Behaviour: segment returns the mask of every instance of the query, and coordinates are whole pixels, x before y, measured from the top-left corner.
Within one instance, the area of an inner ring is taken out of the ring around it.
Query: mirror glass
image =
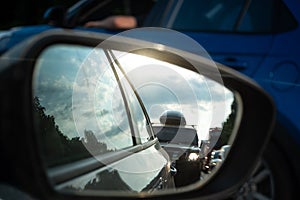
[[[47,173],[54,187],[58,190],[90,195],[150,194],[162,191],[173,192],[192,187],[199,187],[207,182],[218,170],[224,160],[234,140],[238,123],[237,119],[242,109],[238,94],[219,83],[197,72],[186,69],[176,63],[176,59],[171,63],[138,54],[69,44],[55,44],[45,49],[38,58],[34,68],[33,85],[34,124]]]

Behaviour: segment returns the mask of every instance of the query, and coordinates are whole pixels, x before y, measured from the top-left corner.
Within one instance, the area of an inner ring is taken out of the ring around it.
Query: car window
[[[195,31],[233,31],[235,24],[238,19],[240,12],[244,4],[244,1],[236,0],[213,0],[209,1],[203,0],[191,0],[187,1],[183,1],[183,2],[173,23],[171,27],[176,30]]]
[[[278,0],[261,0],[259,1],[251,1],[250,5],[242,20],[240,25],[237,29],[238,32],[263,33],[266,33],[286,31],[292,29],[296,26],[296,21],[292,15],[282,1]]]
[[[274,7],[273,0],[261,0],[259,1],[251,1],[249,7],[245,13],[245,15],[242,20],[240,25],[237,30],[237,31],[244,32],[270,32],[272,29],[272,20]]]
[[[148,14],[145,18],[144,22],[142,25],[146,27],[152,26],[156,26],[160,27],[163,26],[164,22],[167,20],[168,16],[169,13],[172,8],[172,6],[171,6],[173,1],[161,0],[157,0],[151,9]]]
[[[298,23],[295,17],[289,9],[282,1],[278,1],[277,6],[275,11],[274,26],[274,32],[283,32],[295,29],[298,27]]]
[[[201,0],[188,0],[190,1],[185,1],[181,4],[177,3],[179,8],[178,13],[175,9],[172,14],[176,16],[174,21],[171,17],[168,28],[172,28],[176,30],[185,31],[197,31],[220,32],[232,32],[255,33],[267,33],[291,30],[297,26],[297,22],[282,1],[278,0],[257,0],[253,1],[243,0],[245,1],[233,0],[228,1],[222,0],[215,0],[211,1]]]
[[[107,17],[115,15],[130,15],[135,16],[137,20],[139,25],[142,24],[144,19],[152,7],[156,0],[143,0],[142,4],[137,0],[111,0],[99,1],[95,0],[97,1],[92,1],[85,5],[81,6],[82,11],[76,10],[78,16],[74,15],[75,13],[76,6],[69,8],[68,14],[67,18],[70,20],[73,16],[77,17],[78,22],[76,24],[81,25],[89,21],[97,20],[101,20]]]
[[[172,127],[165,126],[163,127],[154,127],[154,132],[157,132],[157,136],[160,142],[169,142],[175,144],[180,144],[189,145],[198,146],[198,138],[197,131],[193,128]]]
[[[75,161],[95,155],[99,155],[133,146],[133,141],[126,109],[120,89],[113,72],[102,49],[98,49],[94,55],[97,56],[97,62],[93,59],[86,57],[90,54],[91,48],[79,47],[74,48],[72,45],[54,45],[44,51],[37,60],[34,76],[33,85],[35,116],[35,125],[38,133],[41,139],[41,143],[48,166],[53,166]]]
[[[131,85],[129,83],[126,78],[122,77],[122,74],[119,70],[119,74],[121,75],[121,81],[126,94],[127,99],[129,104],[129,107],[132,118],[134,129],[135,127],[136,138],[139,142],[144,143],[150,140],[151,138],[151,133],[149,129],[149,123],[148,125],[147,120],[145,117],[144,112],[138,99],[137,98],[137,93],[135,93],[132,89]]]

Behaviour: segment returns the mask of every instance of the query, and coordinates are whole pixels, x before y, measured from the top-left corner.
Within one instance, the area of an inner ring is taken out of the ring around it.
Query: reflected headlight
[[[190,153],[188,157],[188,161],[196,161],[200,158],[199,154],[195,153]]]

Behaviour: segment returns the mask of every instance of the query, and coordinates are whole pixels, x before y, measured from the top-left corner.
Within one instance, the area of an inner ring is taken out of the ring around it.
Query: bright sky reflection
[[[231,111],[231,104],[233,100],[233,93],[218,83],[199,74],[172,64],[144,56],[116,51],[113,51],[122,66],[125,70],[128,76],[135,86],[143,101],[153,123],[159,123],[159,117],[164,110],[177,110],[182,112],[186,118],[187,124],[192,125],[196,125],[198,130],[199,138],[208,139],[208,133],[210,128],[215,127],[222,127],[222,123],[226,120]]]

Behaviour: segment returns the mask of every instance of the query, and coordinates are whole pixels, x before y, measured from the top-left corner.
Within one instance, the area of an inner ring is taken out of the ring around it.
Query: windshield
[[[177,127],[171,127],[165,126],[163,127],[153,127],[153,129],[158,138],[160,142],[163,142],[175,144],[182,144],[190,146],[198,146],[198,138],[196,130],[191,128]]]

